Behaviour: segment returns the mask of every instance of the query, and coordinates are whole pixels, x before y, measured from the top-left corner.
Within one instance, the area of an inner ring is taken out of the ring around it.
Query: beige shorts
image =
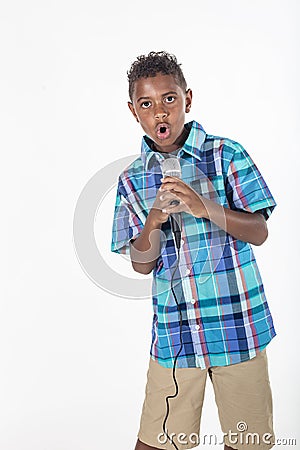
[[[213,386],[221,427],[224,434],[224,444],[236,449],[270,449],[274,444],[274,438],[272,414],[272,397],[269,380],[266,351],[265,349],[252,359],[242,363],[221,367],[212,367],[208,369],[192,368],[176,368],[176,379],[178,383],[179,392],[177,397],[169,400],[170,409],[166,427],[167,433],[175,442],[179,450],[189,449],[200,445],[207,445],[216,446],[221,449],[223,436],[205,436],[200,434],[200,422],[206,381],[208,373]],[[166,412],[166,396],[175,394],[175,388],[171,368],[165,368],[150,358],[145,396],[138,435],[139,441],[159,449],[176,450],[163,432],[163,423]]]

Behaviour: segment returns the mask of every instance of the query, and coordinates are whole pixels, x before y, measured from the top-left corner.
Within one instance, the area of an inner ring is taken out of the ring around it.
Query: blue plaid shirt
[[[174,277],[174,288],[182,315],[182,332],[183,346],[177,361],[177,367],[197,367],[224,366],[245,361],[252,358],[267,345],[276,334],[266,298],[259,270],[250,244],[235,238],[209,220],[182,213],[182,242],[179,264]],[[260,172],[244,148],[238,143],[229,139],[206,134],[201,125],[194,121],[186,125],[190,130],[187,140],[178,153],[182,171],[182,179],[201,195],[217,202],[226,208],[252,213],[259,211],[267,220],[276,204]],[[161,183],[161,163],[164,157],[159,151],[153,151],[149,137],[145,136],[142,141],[141,156],[122,172],[118,182],[112,237],[112,251],[129,254],[129,241],[138,237],[142,230]],[[162,225],[161,253],[153,270],[152,294],[153,298],[153,314],[151,357],[165,367],[172,367],[180,346],[180,323],[178,309],[170,287],[172,273],[176,266],[177,256],[169,220]]]

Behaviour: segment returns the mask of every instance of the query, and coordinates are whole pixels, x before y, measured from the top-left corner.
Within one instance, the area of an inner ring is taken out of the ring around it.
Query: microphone
[[[181,168],[178,157],[167,157],[162,163],[162,171],[163,177],[169,176],[173,176],[181,178]],[[171,226],[175,241],[176,247],[179,250],[181,246],[181,236],[182,226],[181,213],[174,213],[170,214]],[[180,203],[178,200],[174,200],[169,204],[173,205],[177,205]]]

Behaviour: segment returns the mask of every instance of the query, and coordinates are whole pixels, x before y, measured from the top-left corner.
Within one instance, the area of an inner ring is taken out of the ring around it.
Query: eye
[[[173,96],[169,96],[165,98],[165,102],[167,103],[171,103],[175,101],[175,97]]]
[[[149,101],[145,101],[141,103],[141,107],[145,109],[149,108],[151,106],[151,102]]]

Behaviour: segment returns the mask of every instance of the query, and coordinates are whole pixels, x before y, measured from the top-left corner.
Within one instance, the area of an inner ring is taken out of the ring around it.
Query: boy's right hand
[[[150,221],[153,225],[155,227],[159,226],[163,223],[167,221],[169,217],[169,213],[164,212],[165,208],[171,208],[176,206],[176,204],[170,206],[172,201],[178,202],[179,198],[174,194],[168,191],[162,191],[158,190],[155,200],[151,209],[150,209],[147,221]]]
[[[160,232],[161,224],[167,221],[170,213],[162,211],[166,208],[171,209],[177,205],[170,205],[171,202],[175,200],[178,202],[178,197],[169,191],[164,191],[158,190],[155,200],[152,207],[149,212],[145,225],[140,235],[136,239],[131,242],[130,251],[132,265],[135,271],[144,274],[149,274],[155,266],[157,259],[160,255],[160,241],[161,237]]]

